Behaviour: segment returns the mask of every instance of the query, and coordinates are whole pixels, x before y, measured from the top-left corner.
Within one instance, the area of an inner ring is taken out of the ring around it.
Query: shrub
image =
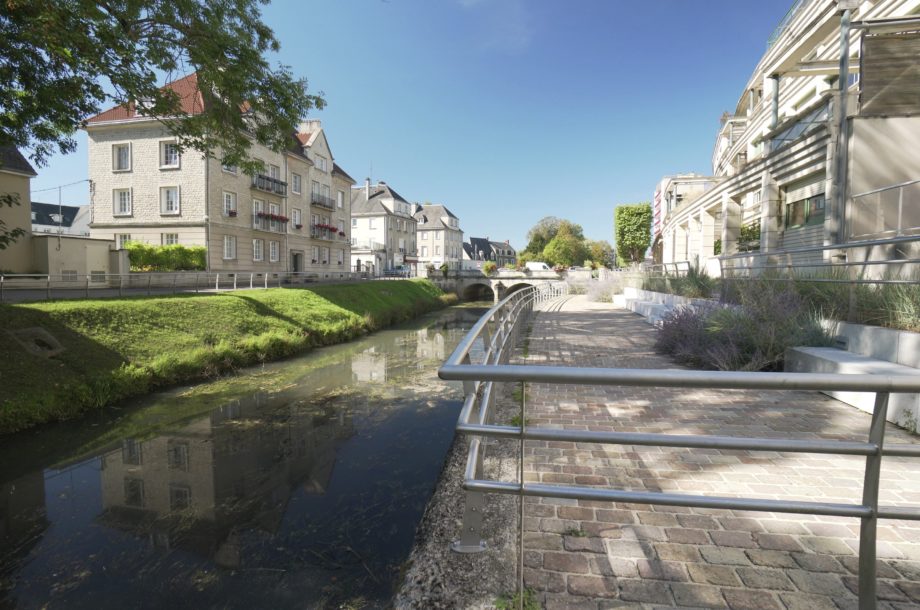
[[[573,282],[567,281],[568,289],[568,294],[573,295],[582,295],[587,294],[588,286],[585,282]]]
[[[132,271],[191,271],[204,270],[206,266],[206,248],[202,246],[183,246],[178,244],[162,246],[157,246],[139,242],[128,242],[126,246]]]
[[[493,261],[487,261],[482,265],[482,270],[485,275],[493,275],[497,269],[497,264]]]
[[[664,317],[655,348],[671,355],[680,362],[707,369],[756,371],[781,369],[786,348],[804,345],[816,346],[832,344],[830,339],[821,328],[818,315],[794,289],[790,284],[758,280],[752,280],[736,286],[739,305],[715,306],[707,309],[679,308]]]

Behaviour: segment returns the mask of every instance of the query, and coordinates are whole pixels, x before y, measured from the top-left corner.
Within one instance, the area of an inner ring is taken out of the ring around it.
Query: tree
[[[259,6],[268,0],[5,0],[0,11],[0,29],[3,33],[0,60],[0,144],[32,148],[32,159],[41,166],[56,149],[65,154],[75,150],[74,132],[85,118],[99,112],[104,104],[139,104],[145,114],[158,118],[178,139],[180,148],[192,148],[207,154],[219,154],[224,162],[250,172],[260,171],[262,163],[249,158],[248,149],[252,140],[278,151],[286,145],[297,124],[311,109],[325,106],[323,95],[308,95],[305,79],[296,79],[285,65],[270,67],[264,53],[278,51],[279,45],[271,30],[261,20]],[[181,116],[179,95],[161,85],[194,71],[205,106],[200,114]]]
[[[641,262],[651,242],[652,209],[650,203],[638,203],[640,204],[620,205],[614,209],[614,222],[615,244],[618,262],[622,265]]]
[[[614,258],[613,247],[606,241],[601,240],[599,241],[588,241],[586,244],[590,259],[598,266],[609,267],[613,264]]]
[[[580,264],[585,260],[588,252],[583,239],[580,239],[575,235],[567,231],[560,231],[547,245],[543,252],[544,261],[553,266],[561,265],[567,267]]]
[[[584,241],[583,230],[581,226],[566,220],[551,216],[547,216],[542,219],[527,232],[528,244],[522,254],[530,260],[541,258],[546,247],[558,234],[563,233],[574,236],[579,240]]]

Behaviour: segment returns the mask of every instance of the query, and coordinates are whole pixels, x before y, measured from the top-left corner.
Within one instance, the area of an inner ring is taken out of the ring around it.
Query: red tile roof
[[[200,114],[204,109],[204,101],[198,86],[197,73],[193,73],[187,76],[167,84],[164,88],[174,90],[180,99],[180,108],[183,113],[190,115]],[[112,121],[127,120],[138,118],[134,102],[111,108],[86,120],[86,124],[91,124]]]

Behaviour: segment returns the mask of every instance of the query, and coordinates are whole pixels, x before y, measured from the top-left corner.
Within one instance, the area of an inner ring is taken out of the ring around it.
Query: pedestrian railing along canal
[[[527,325],[536,305],[560,295],[561,289],[537,286],[514,293],[485,314],[460,343],[438,373],[442,379],[464,381],[465,399],[456,430],[471,437],[463,487],[466,491],[462,534],[452,547],[457,552],[476,552],[487,548],[481,536],[485,495],[492,493],[555,498],[632,503],[682,507],[757,511],[860,518],[858,607],[864,610],[876,608],[876,528],[878,519],[920,520],[920,507],[884,506],[879,504],[880,469],[883,456],[920,457],[920,445],[885,443],[886,412],[890,393],[920,393],[920,377],[898,376],[792,373],[766,373],[512,365],[507,363],[523,327]],[[760,390],[770,391],[795,390],[874,392],[876,399],[866,441],[810,440],[572,430],[527,425],[524,391],[520,398],[520,425],[495,425],[489,420],[499,384],[507,382],[583,385]],[[661,447],[848,455],[866,456],[861,500],[850,504],[667,493],[523,482],[523,444],[525,440]],[[518,439],[520,446],[518,482],[490,480],[483,473],[483,438]],[[472,358],[481,345],[483,355]]]

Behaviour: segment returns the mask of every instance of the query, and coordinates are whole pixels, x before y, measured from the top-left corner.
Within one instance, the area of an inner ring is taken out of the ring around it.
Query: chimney
[[[322,128],[321,121],[317,119],[301,121],[298,126],[298,133],[307,133],[318,130]]]
[[[365,181],[365,194],[366,200],[369,200],[369,198],[370,178],[368,176]]]

